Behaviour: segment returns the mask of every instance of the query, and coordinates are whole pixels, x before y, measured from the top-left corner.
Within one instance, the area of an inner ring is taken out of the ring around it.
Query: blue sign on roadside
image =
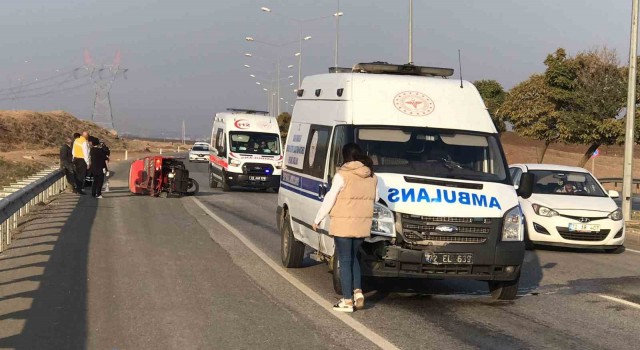
[[[599,156],[600,152],[599,153],[599,149],[597,149],[593,152],[592,157],[593,158],[594,158],[598,156]]]

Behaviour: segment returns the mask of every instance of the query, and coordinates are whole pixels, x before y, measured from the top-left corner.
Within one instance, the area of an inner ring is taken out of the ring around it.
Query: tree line
[[[615,50],[600,48],[578,53],[574,56],[568,55],[564,49],[560,48],[548,55],[544,62],[546,68],[543,73],[533,75],[507,92],[496,80],[479,80],[474,83],[481,95],[498,131],[502,132],[506,130],[506,122],[510,123],[517,134],[545,142],[544,146],[537,162],[542,162],[547,149],[551,143],[558,142],[569,144],[587,144],[587,148],[576,165],[583,167],[600,145],[620,144],[624,141],[628,71],[628,67],[621,65]],[[640,126],[636,120],[636,142],[638,142]]]

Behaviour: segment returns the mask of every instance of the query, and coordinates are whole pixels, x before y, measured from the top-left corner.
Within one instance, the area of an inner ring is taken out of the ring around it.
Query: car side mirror
[[[516,191],[519,197],[521,197],[525,199],[530,198],[533,192],[534,175],[530,173],[523,173],[520,179],[520,182],[518,187]]]
[[[614,190],[609,190],[608,192],[608,196],[611,198],[619,198],[620,196],[619,192]]]

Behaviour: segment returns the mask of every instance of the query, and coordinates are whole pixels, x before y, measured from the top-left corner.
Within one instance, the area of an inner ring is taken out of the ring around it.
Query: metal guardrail
[[[624,178],[599,178],[598,180],[601,184],[612,183],[613,183],[615,187],[618,187],[618,184],[622,185],[623,179]],[[640,179],[633,179],[632,182],[635,187],[636,191],[640,190]]]
[[[53,168],[39,172],[34,175],[10,185],[0,190],[0,254],[11,244],[13,233],[18,227],[19,218],[30,212],[35,205],[47,201],[50,197],[60,193],[66,188],[67,184],[63,172],[57,168]]]

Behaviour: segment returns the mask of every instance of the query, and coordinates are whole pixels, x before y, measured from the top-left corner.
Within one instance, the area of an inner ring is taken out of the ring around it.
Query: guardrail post
[[[5,222],[0,222],[0,252],[1,254],[4,250],[4,230]]]
[[[128,150],[125,150],[124,160],[128,160]]]

